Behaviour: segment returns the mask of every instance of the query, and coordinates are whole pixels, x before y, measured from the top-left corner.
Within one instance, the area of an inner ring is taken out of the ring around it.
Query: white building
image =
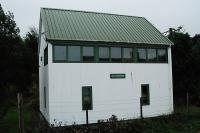
[[[150,23],[146,19],[142,17],[119,15],[80,11],[42,8],[40,17],[39,62],[39,88],[40,110],[43,115],[50,124],[54,124],[54,120],[60,122],[70,125],[74,123],[81,124],[86,124],[86,113],[85,108],[89,108],[89,123],[95,123],[101,119],[109,119],[111,115],[115,115],[120,119],[132,119],[140,117],[140,97],[143,97],[143,117],[149,117],[158,116],[164,114],[168,114],[173,112],[173,96],[172,75],[171,46],[173,43],[164,36]]]

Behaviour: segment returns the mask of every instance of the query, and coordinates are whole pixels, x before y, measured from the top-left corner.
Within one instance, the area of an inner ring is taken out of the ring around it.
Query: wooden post
[[[24,132],[24,128],[22,127],[24,126],[23,123],[24,125],[23,120],[23,115],[22,111],[23,101],[22,93],[19,93],[17,94],[18,104],[19,118],[19,127],[20,133],[23,133]]]
[[[143,114],[142,101],[142,97],[140,97],[140,118],[143,119]]]
[[[86,110],[86,123],[88,126],[88,110]]]
[[[189,93],[187,91],[187,121],[189,118]]]

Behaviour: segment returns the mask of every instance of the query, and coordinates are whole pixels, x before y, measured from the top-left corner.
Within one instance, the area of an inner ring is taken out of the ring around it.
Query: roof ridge
[[[65,11],[76,12],[87,13],[100,14],[110,15],[121,16],[129,17],[142,18],[146,18],[144,17],[137,16],[125,15],[120,14],[108,13],[102,12],[88,11],[79,10],[67,9],[61,9],[55,8],[41,7],[41,9],[46,10],[44,9],[55,10]]]

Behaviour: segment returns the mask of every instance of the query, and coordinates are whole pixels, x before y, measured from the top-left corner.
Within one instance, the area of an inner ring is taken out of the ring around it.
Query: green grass
[[[3,118],[4,119],[0,120],[0,132],[2,133],[6,132],[4,133],[18,133],[19,131],[18,112],[17,108],[12,107],[12,108],[9,109],[7,113]],[[23,116],[24,114],[24,123],[25,127],[27,126],[30,119],[30,112],[29,112],[25,110]]]
[[[200,133],[200,108],[198,107],[190,107],[189,119],[187,119],[187,113],[184,107],[177,107],[179,108],[175,108],[175,112],[174,115],[170,115],[144,119],[143,121],[139,120],[131,120],[129,124],[122,124],[122,126],[124,126],[128,128],[133,128],[139,132],[144,133]],[[14,108],[15,107],[11,108],[10,108],[4,118],[0,120],[0,132],[2,133],[6,132],[7,133],[19,133],[18,122],[18,111],[16,107]],[[30,125],[30,121],[32,112],[28,109],[24,109],[24,120],[25,128],[27,129]],[[31,130],[32,132],[37,131],[39,130],[37,129],[33,129],[35,130]]]

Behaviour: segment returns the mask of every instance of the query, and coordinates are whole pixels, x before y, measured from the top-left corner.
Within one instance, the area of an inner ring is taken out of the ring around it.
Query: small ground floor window
[[[83,86],[82,89],[82,110],[92,110],[93,106],[92,105],[92,86]]]
[[[142,105],[150,105],[150,97],[149,88],[149,84],[142,84],[141,87],[141,91],[142,101]]]

